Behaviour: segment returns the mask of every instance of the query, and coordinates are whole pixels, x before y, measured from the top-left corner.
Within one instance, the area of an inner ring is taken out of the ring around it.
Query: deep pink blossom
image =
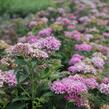
[[[81,62],[81,60],[85,57],[83,56],[78,54],[74,54],[71,58],[69,62],[69,65],[73,65],[79,62]]]

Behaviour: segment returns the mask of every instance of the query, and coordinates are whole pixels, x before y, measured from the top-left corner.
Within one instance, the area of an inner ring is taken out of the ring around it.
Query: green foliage
[[[41,108],[43,108],[45,103],[46,105],[50,99],[51,99],[53,95],[49,89],[49,87],[48,87],[51,83],[51,82],[59,77],[59,73],[58,70],[61,66],[61,61],[57,59],[50,59],[46,60],[46,62],[44,61],[28,58],[27,59],[21,56],[18,56],[14,59],[16,59],[16,62],[17,66],[15,70],[15,71],[17,75],[18,84],[16,88],[17,89],[12,90],[11,92],[12,96],[12,100],[7,100],[6,104],[8,101],[8,105],[3,106],[8,108],[5,109],[11,109],[13,106],[16,109],[27,109],[28,106],[32,107],[32,109]],[[48,67],[44,67],[46,68],[40,67],[44,64],[48,65],[46,66]],[[49,107],[48,105],[47,109]],[[3,103],[4,105],[4,102]]]
[[[61,42],[61,46],[59,51],[55,52],[50,52],[50,57],[46,59],[47,60],[37,58],[37,59],[29,57],[12,55],[12,58],[9,53],[7,56],[3,49],[0,49],[0,59],[4,57],[9,56],[10,59],[14,59],[13,64],[14,62],[15,66],[11,68],[8,68],[8,66],[9,65],[5,66],[0,65],[0,69],[5,70],[14,69],[16,74],[18,84],[14,87],[5,87],[6,84],[4,82],[4,87],[0,88],[0,109],[82,109],[80,108],[75,107],[73,101],[68,101],[64,99],[64,95],[57,95],[50,91],[50,86],[53,81],[61,79],[64,77],[68,77],[70,72],[66,71],[69,66],[68,62],[71,57],[74,53],[79,53],[85,56],[86,57],[91,58],[93,53],[97,52],[96,51],[86,52],[77,52],[74,47],[76,43],[84,43],[81,41],[76,41],[72,39],[65,36],[64,32],[69,30],[66,27],[60,24],[53,23],[60,14],[57,10],[53,9],[53,11],[47,13],[51,14],[46,17],[51,21],[47,24],[43,23],[41,24],[40,25],[40,20],[38,21],[39,25],[36,26],[32,28],[30,32],[32,32],[34,36],[35,35],[42,29],[47,27],[51,27],[53,30],[53,35],[57,37]],[[22,17],[29,13],[36,12],[37,10],[44,9],[48,8],[48,6],[55,6],[55,2],[52,0],[23,0],[25,1],[19,0],[0,0],[0,14],[7,13],[14,15],[14,14],[18,14]],[[20,36],[26,35],[26,33],[28,33],[30,28],[27,27],[27,19],[22,20],[21,18],[13,19],[8,22],[9,18],[6,15],[6,19],[3,22],[5,22],[5,26],[4,25],[0,27],[1,34],[0,37],[2,38],[5,36],[1,33],[5,33],[5,29],[9,36],[9,40],[11,38],[12,42],[16,43],[17,41],[17,37]],[[82,97],[88,99],[92,109],[97,109],[104,104],[109,104],[109,95],[101,94],[97,89],[93,90],[90,90],[88,94],[84,95],[86,94],[81,95]],[[95,27],[98,29],[98,32],[92,32],[92,35],[94,35],[94,39],[91,40],[91,42],[94,42],[101,37],[100,34],[109,30],[108,26],[101,26],[96,23],[98,22],[91,22],[91,23],[87,25],[82,25],[81,23],[82,28],[87,28],[89,29]],[[59,7],[61,6],[69,9],[70,8],[72,12],[75,12],[78,7],[75,3],[71,3],[67,1],[69,0],[64,0],[66,4],[62,3],[61,2],[57,3]],[[86,16],[90,14],[90,8],[86,6],[84,10],[82,10],[78,16],[79,17]],[[108,63],[105,67],[104,74],[100,75],[101,74],[97,74],[98,78],[100,79],[104,76],[108,75],[109,67]],[[99,43],[105,45],[109,43],[108,39],[104,40]],[[80,0],[86,4],[90,4],[89,0]],[[3,32],[2,31],[1,27],[5,27],[6,28],[3,28]],[[28,16],[34,18],[32,17],[38,18],[34,16]],[[68,15],[73,13],[67,13]],[[0,19],[0,23],[2,23],[2,19],[1,21]],[[89,75],[85,76],[86,77],[91,76]],[[68,5],[69,7],[66,6]]]
[[[25,1],[19,0],[0,0],[0,12],[2,13],[6,12],[13,13],[17,13],[26,14],[32,12],[36,12],[38,10],[47,8],[49,6],[54,6],[54,2],[51,0],[46,0],[46,3],[45,0],[23,0]]]
[[[69,3],[69,7],[72,12],[74,12],[76,10],[76,6],[75,3]]]
[[[96,89],[92,91],[91,92],[89,95],[89,99],[92,105],[92,106],[96,106],[96,108],[102,106],[104,104],[109,104],[109,95],[102,94],[97,90]]]
[[[0,13],[6,12],[7,10],[8,9],[9,9],[11,2],[10,4],[10,0],[7,0],[3,1],[5,0],[0,0]]]

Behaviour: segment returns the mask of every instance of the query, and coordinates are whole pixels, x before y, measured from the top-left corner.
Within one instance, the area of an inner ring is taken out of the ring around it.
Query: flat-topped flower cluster
[[[5,71],[1,71],[0,69],[0,87],[2,87],[6,84],[10,87],[16,86],[17,84],[17,82],[16,75],[15,75],[13,70]]]
[[[103,28],[108,25],[107,20],[105,24],[103,23],[104,19],[106,12],[103,11],[102,16],[100,14],[101,11],[99,10],[106,6],[100,6],[99,2],[93,1],[91,5],[89,2],[88,6],[84,3],[79,0],[74,1],[75,5],[78,4],[77,7],[80,7],[72,13],[67,10],[60,8],[58,9],[50,8],[46,11],[41,11],[36,14],[33,19],[28,25],[28,33],[23,37],[18,39],[17,43],[12,45],[7,44],[3,41],[0,41],[0,49],[2,52],[0,55],[0,71],[0,87],[3,89],[7,88],[14,90],[19,93],[13,95],[18,97],[20,95],[24,100],[27,96],[28,98],[26,102],[30,102],[27,106],[34,106],[34,103],[38,104],[39,107],[44,104],[45,106],[47,102],[51,100],[51,105],[55,95],[63,97],[63,102],[70,102],[79,107],[86,107],[94,103],[92,99],[92,102],[89,98],[90,95],[94,95],[96,97],[98,93],[102,95],[104,102],[109,93],[109,79],[106,74],[108,69],[107,66],[109,62],[109,45],[108,47],[109,30]],[[57,103],[57,108],[61,109],[67,106],[63,103],[63,107],[58,107],[58,104],[61,105],[61,104]],[[89,11],[87,16],[84,14],[86,7],[88,12]],[[53,92],[49,97],[49,93],[51,94]]]

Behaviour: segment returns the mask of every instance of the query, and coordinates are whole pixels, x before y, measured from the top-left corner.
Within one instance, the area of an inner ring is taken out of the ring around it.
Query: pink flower
[[[6,83],[10,86],[15,86],[17,84],[16,75],[15,75],[13,70],[9,70],[11,71],[7,71],[6,74]]]
[[[81,38],[81,33],[75,30],[75,31],[70,32],[68,31],[65,32],[65,36],[69,37],[77,41],[79,41]]]
[[[70,24],[70,26],[69,24],[67,28],[72,30],[73,29],[76,27],[72,24]]]
[[[57,94],[61,94],[65,93],[65,88],[66,88],[62,82],[60,81],[54,81],[52,85],[51,86],[51,90]]]
[[[105,94],[109,94],[109,84],[107,84],[101,83],[98,88],[100,91],[100,92]]]
[[[35,43],[37,40],[36,36],[28,36],[26,39],[27,42],[30,43]]]
[[[67,89],[66,90],[67,93],[70,94],[74,93],[75,94],[79,95],[83,93],[86,93],[87,92],[87,88],[85,84],[81,82],[77,81],[72,81],[71,85],[70,83]],[[66,83],[67,82],[63,83],[66,84]]]
[[[69,65],[74,65],[76,63],[80,62],[82,60],[80,58],[76,57],[72,57],[69,62]]]
[[[84,57],[78,54],[74,54],[70,60],[69,63],[69,65],[73,65],[79,62],[81,62],[81,61]]]
[[[66,25],[70,24],[70,20],[66,18],[64,18],[63,21],[65,25]]]
[[[76,66],[70,66],[68,69],[68,71],[74,74],[78,72],[79,72]]]
[[[38,36],[47,37],[49,37],[51,35],[52,31],[52,29],[50,28],[46,28],[44,29],[40,31],[39,30]]]
[[[69,78],[75,81],[83,82],[84,84],[85,79],[81,76],[77,74],[73,75],[75,76],[69,76]]]
[[[102,83],[107,84],[109,84],[109,78],[107,77],[105,77],[102,82]]]
[[[60,17],[58,17],[56,21],[60,23],[61,24],[65,25],[66,26],[70,24],[71,23],[70,19],[69,19],[65,17],[66,18]]]
[[[72,94],[68,94],[70,95],[67,95],[64,97],[66,100],[73,101],[76,106],[79,107],[83,107],[87,105],[87,100],[82,97],[78,95]]]
[[[65,10],[62,8],[58,8],[58,12],[62,15],[66,14],[65,13]]]
[[[91,34],[88,34],[84,35],[85,40],[90,41],[92,38],[93,40],[93,35]]]
[[[93,89],[97,88],[98,84],[96,80],[93,78],[87,78],[89,79],[85,79],[85,83],[86,85],[89,89]]]
[[[102,58],[97,56],[98,57],[92,57],[92,63],[93,63],[95,67],[103,69],[104,67],[105,62],[104,61]]]
[[[103,35],[108,38],[109,38],[109,32],[104,32]]]
[[[54,81],[51,87],[51,90],[54,91],[54,92],[60,94],[58,93],[64,94],[65,93],[69,94],[73,94],[73,93],[78,95],[83,93],[87,92],[87,88],[85,84],[82,82],[75,80],[72,79],[68,77],[61,80],[55,81]]]
[[[83,44],[79,44],[75,45],[75,50],[82,51],[87,51],[88,52],[92,50],[92,46],[88,44],[84,43]]]
[[[13,55],[23,55],[27,57],[31,57],[34,58],[32,57],[39,58],[44,58],[42,59],[48,58],[48,54],[44,51],[37,47],[38,46],[36,43],[36,46],[34,42],[34,44],[24,43],[19,43],[15,45],[12,50]]]
[[[55,50],[53,51],[58,50],[59,50],[59,49],[61,45],[60,41],[55,38],[56,37],[51,36],[46,38],[45,38],[42,43],[42,47],[47,49],[48,50]]]
[[[53,82],[52,87],[51,85],[51,90],[57,94],[64,94],[64,96],[66,100],[70,100],[74,101],[74,103],[78,106],[84,106],[84,98],[83,100],[81,94],[87,93],[88,89],[87,91],[87,86],[82,82],[75,80],[73,80],[73,77],[66,77],[68,78],[64,78],[64,79]]]
[[[29,55],[29,54],[31,51],[32,50],[30,44],[28,43],[17,43],[17,44],[13,46],[12,53],[15,55],[25,55],[25,56]]]
[[[78,62],[80,63],[76,63],[74,66],[70,66],[68,69],[68,71],[70,71],[72,73],[79,73],[77,72],[81,73],[79,72],[83,73],[86,66],[87,65],[83,62]]]
[[[72,67],[71,65],[68,69],[68,71],[74,74],[77,73],[85,73],[83,74],[87,73],[91,73],[95,74],[96,72],[96,70],[93,66],[89,65],[82,61],[81,61],[77,63],[75,63]]]
[[[73,14],[69,16],[69,19],[75,19],[76,18]]]
[[[31,28],[37,25],[37,21],[31,21],[29,24],[29,28]]]

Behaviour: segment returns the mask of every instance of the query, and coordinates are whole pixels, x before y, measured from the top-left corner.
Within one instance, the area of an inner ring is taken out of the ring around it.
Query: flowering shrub
[[[101,2],[99,0],[87,3],[83,0],[83,2],[78,0],[74,1],[70,0],[67,5],[67,8],[71,7],[71,3],[73,2],[75,6],[75,9],[70,11],[69,9],[60,8],[56,9],[52,8],[48,8],[48,10],[43,11],[39,11],[34,17],[27,25],[28,33],[23,37],[18,39],[17,43],[13,44],[8,44],[4,41],[0,40],[0,103],[0,108],[5,109],[11,108],[20,109],[69,109],[73,108],[80,109],[96,109],[105,104],[109,104],[109,88],[108,65],[109,61],[108,34],[108,23],[103,24],[104,18],[108,12],[100,9],[104,9],[106,4],[102,6],[99,4],[104,2]],[[88,9],[88,13],[87,13],[85,9]],[[106,27],[105,29],[102,28]]]

